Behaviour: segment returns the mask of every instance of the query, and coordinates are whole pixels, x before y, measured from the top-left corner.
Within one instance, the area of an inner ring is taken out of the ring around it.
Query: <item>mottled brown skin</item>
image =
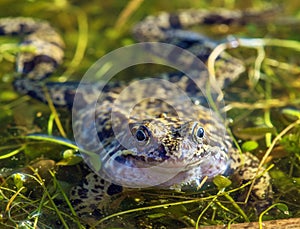
[[[182,73],[174,73],[157,77],[179,85],[180,90],[186,93],[189,100],[182,99],[181,94],[176,93],[167,85],[143,84],[126,92],[122,91],[127,85],[116,83],[105,86],[103,96],[97,103],[95,114],[89,111],[94,109],[92,105],[98,98],[95,94],[102,87],[101,83],[93,85],[87,85],[76,92],[77,83],[45,83],[51,98],[56,106],[65,106],[71,108],[75,94],[79,95],[83,102],[73,112],[73,122],[75,137],[83,142],[89,142],[89,149],[98,154],[102,164],[101,170],[93,171],[87,168],[88,174],[79,186],[74,188],[71,193],[71,198],[79,214],[88,214],[106,206],[111,196],[122,191],[122,186],[137,187],[145,187],[154,186],[166,189],[180,189],[184,187],[196,188],[203,178],[211,179],[215,176],[230,171],[238,182],[242,183],[253,179],[256,175],[259,162],[256,157],[248,153],[241,155],[234,148],[222,120],[213,111],[202,104],[201,94],[194,83]],[[63,58],[63,43],[60,37],[47,23],[25,18],[0,19],[0,35],[19,34],[25,35],[23,45],[32,45],[38,47],[36,53],[21,53],[17,65],[21,66],[18,70],[24,77],[15,81],[14,86],[19,92],[27,94],[46,103],[45,96],[39,79],[51,74]],[[188,50],[198,56],[201,60],[206,61],[208,56],[216,44],[204,37],[195,33],[181,30],[185,27],[200,24],[224,23],[228,24],[237,23],[243,24],[250,15],[254,18],[254,13],[249,14],[223,12],[219,14],[212,14],[205,11],[184,11],[177,14],[162,14],[156,17],[150,17],[139,23],[134,31],[137,38],[142,41],[157,40],[177,45]],[[240,61],[233,58],[226,54],[222,54],[217,60],[218,67],[217,72],[219,85],[223,86],[229,81],[236,78],[243,69]],[[256,180],[252,192],[253,199],[258,201],[258,206],[264,206],[270,196],[271,187],[269,174],[265,173]],[[147,90],[153,95],[157,95],[160,99],[139,100],[140,96],[147,94]],[[166,101],[171,98],[175,102],[175,106],[170,106]],[[91,132],[95,127],[98,138],[91,136]],[[113,123],[110,118],[112,110],[114,115]],[[173,170],[172,176],[165,171]],[[117,132],[113,130],[113,126],[119,128]],[[92,123],[96,116],[96,124]],[[112,179],[116,184],[110,183]],[[88,164],[93,166],[93,161]],[[159,176],[161,182],[157,182]],[[120,92],[124,93],[119,97]]]

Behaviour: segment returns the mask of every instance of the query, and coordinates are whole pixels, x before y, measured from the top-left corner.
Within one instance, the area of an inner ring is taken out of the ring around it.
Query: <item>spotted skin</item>
[[[142,84],[137,88],[124,92],[125,83],[114,83],[104,86],[100,83],[86,86],[77,91],[78,83],[40,83],[41,79],[51,74],[62,61],[64,44],[59,35],[48,23],[27,18],[6,18],[0,20],[0,35],[25,35],[20,46],[36,46],[35,52],[20,53],[18,61],[18,71],[23,77],[16,79],[14,83],[16,90],[45,102],[44,88],[46,87],[54,105],[72,108],[75,93],[80,96],[82,103],[73,112],[75,137],[89,143],[89,148],[100,155],[103,169],[96,174],[91,169],[85,168],[88,172],[79,185],[72,190],[70,196],[77,212],[81,215],[101,214],[103,209],[107,207],[111,197],[125,189],[119,184],[125,184],[129,186],[141,187],[153,185],[160,188],[179,190],[183,187],[196,188],[205,176],[210,180],[216,175],[231,173],[233,178],[240,184],[251,180],[256,176],[259,160],[250,153],[240,154],[233,146],[222,120],[210,109],[202,104],[200,92],[197,86],[187,77],[181,73],[166,74],[157,77],[177,84],[181,90],[186,93],[190,101],[182,100],[180,93],[175,95],[168,85]],[[148,17],[137,25],[134,30],[135,37],[141,41],[151,41],[155,40],[175,44],[192,52],[205,62],[212,50],[217,44],[201,35],[184,30],[187,26],[218,23],[233,24],[244,24],[249,18],[256,19],[255,13],[230,12],[213,13],[194,11],[181,11],[177,14],[166,13],[156,16]],[[219,56],[216,62],[217,66],[217,82],[223,88],[228,81],[234,80],[244,69],[241,62],[225,53]],[[265,172],[261,177],[257,178],[251,194],[258,208],[265,205],[271,194],[270,176]],[[163,176],[165,169],[181,168],[176,175],[159,183],[155,183],[158,177]],[[160,96],[160,100],[137,100],[148,90],[151,94]],[[96,95],[100,88],[104,91],[103,96],[96,104],[95,115],[90,111],[98,97]],[[115,100],[120,100],[119,105],[114,105],[115,118],[113,124],[110,117]],[[176,109],[163,101],[171,97],[176,103]],[[98,138],[91,138],[91,131],[95,127]],[[128,117],[129,104],[135,104],[134,108]],[[121,127],[119,132],[114,133],[113,125]],[[151,171],[139,168],[155,167]],[[109,182],[112,177],[117,184]],[[126,147],[120,143],[127,141]],[[116,164],[126,165],[127,169]],[[98,137],[103,147],[99,146]],[[258,174],[265,170],[260,168]],[[92,123],[96,116],[96,124]],[[127,126],[130,131],[122,127]],[[118,96],[122,92],[122,97]]]

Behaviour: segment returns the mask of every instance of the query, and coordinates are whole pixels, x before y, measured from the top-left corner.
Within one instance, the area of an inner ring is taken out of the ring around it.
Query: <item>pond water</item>
[[[299,65],[300,37],[300,1],[272,1],[273,6],[267,1],[176,1],[86,1],[23,1],[1,0],[0,5],[0,17],[19,16],[39,18],[46,20],[61,34],[65,41],[65,61],[52,77],[53,81],[78,81],[92,64],[107,53],[121,47],[135,43],[131,34],[131,28],[146,16],[156,14],[161,11],[173,12],[179,9],[200,8],[211,10],[217,8],[236,9],[278,7],[282,10],[269,22],[250,23],[243,27],[205,26],[200,30],[209,36],[221,40],[234,33],[236,37],[251,38],[271,38],[273,43],[257,49],[241,46],[228,52],[245,62],[246,70],[233,85],[227,88],[225,97],[227,122],[237,146],[244,152],[249,151],[259,158],[264,158],[272,179],[274,205],[262,218],[266,220],[300,217],[300,69]],[[68,201],[68,193],[71,187],[83,178],[85,172],[80,165],[81,160],[73,146],[46,136],[64,136],[55,119],[54,111],[48,106],[26,96],[22,96],[13,90],[12,83],[14,79],[16,46],[18,38],[0,37],[0,80],[0,144],[0,228],[7,228],[84,228],[86,223],[74,216]],[[198,219],[201,225],[209,225],[244,222],[248,219],[255,222],[259,219],[252,210],[236,207],[235,202],[226,195],[215,196],[220,191],[212,185],[206,185],[205,189],[186,193],[167,190],[137,190],[133,192],[126,192],[117,197],[111,206],[111,211],[96,224],[103,228],[174,228],[195,227]],[[150,68],[146,65],[123,71],[119,77],[123,79],[135,78],[136,75],[156,75],[167,70],[156,66]],[[65,109],[58,109],[58,118],[67,138],[73,140],[70,112]],[[231,192],[230,196],[235,197],[238,192]],[[45,134],[27,137],[33,133]],[[125,212],[129,209],[138,209],[135,211]],[[38,168],[39,174],[33,172]],[[110,212],[117,212],[115,216]]]

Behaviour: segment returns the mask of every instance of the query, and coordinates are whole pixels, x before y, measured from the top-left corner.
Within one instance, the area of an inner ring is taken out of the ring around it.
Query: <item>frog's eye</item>
[[[198,123],[194,123],[193,129],[192,132],[192,137],[194,141],[198,143],[202,143],[202,141],[205,135],[205,131],[203,127],[200,127],[202,126]]]
[[[200,126],[197,130],[196,135],[198,138],[203,138],[205,133],[204,129],[201,127]]]
[[[138,127],[134,132],[134,135],[137,141],[140,142],[147,142],[149,140],[150,134],[148,129],[146,128],[148,127],[142,126]]]

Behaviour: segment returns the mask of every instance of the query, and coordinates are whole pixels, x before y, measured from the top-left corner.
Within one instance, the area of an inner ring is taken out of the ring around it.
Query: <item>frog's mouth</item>
[[[227,157],[223,155],[215,155],[208,158],[202,158],[202,160],[196,157],[188,162],[184,160],[175,160],[170,158],[159,163],[156,161],[150,163],[146,163],[144,157],[128,154],[128,155],[121,157],[117,157],[103,164],[102,166],[101,173],[97,173],[103,178],[121,186],[133,188],[143,188],[155,186],[159,186],[165,188],[171,188],[178,185],[185,184],[202,179],[206,176],[211,177],[224,172],[227,166]]]
[[[137,152],[132,150],[125,150],[119,151],[111,156],[113,160],[114,160],[121,165],[127,166],[133,168],[147,168],[155,166],[159,167],[170,168],[170,169],[175,168],[183,170],[187,170],[200,165],[206,160],[210,160],[210,158],[218,157],[218,155],[223,154],[227,154],[218,147],[209,146],[209,145],[191,143],[191,141],[182,141],[176,149],[171,150],[162,145],[157,146],[143,151],[141,150]]]
[[[203,153],[200,155],[193,152],[195,148],[192,147],[188,148],[181,146],[177,148],[181,149],[176,151],[175,150],[171,151],[166,149],[163,145],[159,145],[159,146],[147,149],[148,150],[141,150],[137,152],[132,150],[123,150],[115,153],[111,156],[110,160],[114,160],[122,166],[127,166],[133,168],[147,168],[155,166],[159,167],[170,168],[170,169],[175,168],[183,170],[187,169],[194,166],[198,166],[204,160],[211,156],[211,153]]]
[[[121,164],[122,165],[133,168],[146,168],[153,167],[172,168],[176,169],[177,168],[181,170],[185,170],[188,167],[192,167],[201,164],[201,160],[198,158],[193,158],[188,161],[187,161],[183,159],[175,159],[177,160],[167,157],[169,158],[157,158],[141,156],[133,155],[129,155],[123,156],[123,155],[115,158],[115,160]]]
[[[211,177],[222,173],[226,170],[228,159],[226,152],[211,153],[204,157],[200,157],[196,155],[189,158],[176,158],[168,156],[160,157],[159,161],[157,157],[146,157],[143,155],[137,155],[130,151],[126,151],[126,153],[123,152],[119,155],[114,155],[104,162],[103,163],[100,175],[105,179],[107,179],[114,183],[127,187],[136,188],[142,188],[154,186],[160,186],[165,188],[169,188],[173,186],[190,183],[192,181],[201,179],[206,176]]]

